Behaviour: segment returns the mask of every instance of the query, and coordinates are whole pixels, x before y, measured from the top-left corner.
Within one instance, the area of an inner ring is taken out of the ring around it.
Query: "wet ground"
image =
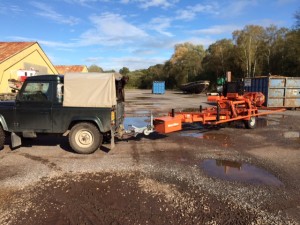
[[[183,131],[165,135],[154,133],[148,136],[140,136],[117,142],[115,149],[110,150],[108,145],[103,146],[100,150],[90,155],[75,154],[69,147],[67,137],[46,137],[42,136],[35,140],[26,140],[22,148],[11,150],[7,144],[0,152],[0,224],[152,224],[300,224],[300,137],[300,111],[287,111],[283,113],[261,117],[258,122],[258,128],[251,130],[245,129],[242,123],[236,122],[224,127],[207,127],[200,124],[185,125]],[[153,95],[146,91],[126,91],[127,101],[126,125],[146,126],[149,121],[150,111],[156,116],[162,116],[173,107],[177,111],[198,109],[200,104],[207,106],[206,97],[201,95],[185,95],[168,91],[165,95]]]

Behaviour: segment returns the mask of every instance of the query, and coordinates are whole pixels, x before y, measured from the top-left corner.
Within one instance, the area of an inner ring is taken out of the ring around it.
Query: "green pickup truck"
[[[71,148],[78,153],[87,154],[92,153],[98,149],[102,144],[104,138],[112,139],[116,136],[122,136],[124,116],[124,86],[126,81],[121,75],[114,73],[69,73],[64,76],[58,75],[40,75],[27,78],[17,96],[15,101],[6,101],[0,102],[0,148],[4,148],[5,136],[10,133],[12,146],[14,148],[21,145],[21,137],[28,138],[35,138],[39,134],[60,134],[68,135]]]

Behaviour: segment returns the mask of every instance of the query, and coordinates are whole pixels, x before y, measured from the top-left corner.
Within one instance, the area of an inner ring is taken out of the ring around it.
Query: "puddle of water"
[[[208,159],[201,162],[200,167],[210,176],[215,177],[226,180],[243,182],[253,184],[262,184],[276,186],[280,186],[284,184],[281,181],[273,175],[263,169],[254,166],[249,164],[225,160],[220,160]]]
[[[151,112],[152,111],[144,110],[140,110],[136,111],[136,114],[149,114],[150,116]]]
[[[135,103],[135,105],[140,105],[151,106],[155,105],[155,103],[149,102],[142,102],[138,103]]]
[[[281,119],[282,118],[286,118],[287,116],[286,115],[276,114],[270,114],[265,116],[268,116],[266,117],[273,118],[277,118]]]
[[[268,126],[269,125],[269,121],[265,118],[261,117],[262,118],[257,118],[256,123],[256,127],[259,128],[263,128]]]
[[[144,109],[140,109],[136,110],[136,108],[134,111],[130,111],[126,112],[125,117],[125,118],[130,117],[134,118],[137,117],[149,117],[149,120],[152,113],[153,116],[157,116],[152,110]]]
[[[143,127],[147,126],[150,122],[150,117],[147,117],[143,116],[141,117],[125,117],[124,124],[125,129],[127,129],[129,125],[132,125],[140,128]]]
[[[221,146],[226,148],[227,147],[231,146],[232,142],[231,144],[230,137],[227,135],[223,134],[209,133],[191,132],[185,133],[187,132],[183,132],[178,135],[185,137],[191,137],[200,139],[213,140],[218,142]]]
[[[152,97],[149,97],[143,96],[141,97],[135,97],[135,99],[144,100],[152,99]]]
[[[193,137],[207,139],[221,141],[228,140],[229,138],[229,136],[225,134],[209,133],[193,132],[183,132],[179,134],[181,135],[179,136],[189,137]]]
[[[203,139],[204,138],[204,134],[202,133],[181,133],[180,136],[187,137],[191,137]]]
[[[127,107],[138,106],[138,107],[143,106],[147,108],[148,107],[159,107],[163,105],[165,105],[160,103],[154,102],[156,103],[152,102],[138,102],[133,101],[125,103],[128,105],[126,105]]]

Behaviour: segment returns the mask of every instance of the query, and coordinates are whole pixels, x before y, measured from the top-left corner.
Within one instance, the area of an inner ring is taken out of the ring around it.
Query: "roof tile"
[[[0,63],[1,63],[11,57],[17,54],[27,48],[31,46],[37,42],[0,42]]]
[[[59,74],[64,74],[68,72],[82,72],[85,66],[81,65],[59,65],[55,66],[55,67]]]

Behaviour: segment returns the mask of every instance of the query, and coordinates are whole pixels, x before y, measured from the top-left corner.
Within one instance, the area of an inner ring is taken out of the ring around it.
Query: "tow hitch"
[[[154,132],[153,117],[152,113],[151,112],[150,119],[150,124],[146,125],[148,126],[141,127],[137,127],[133,125],[128,125],[128,130],[125,130],[125,134],[129,136],[133,136],[135,137],[139,134],[143,134],[147,136],[149,135],[149,134]]]

